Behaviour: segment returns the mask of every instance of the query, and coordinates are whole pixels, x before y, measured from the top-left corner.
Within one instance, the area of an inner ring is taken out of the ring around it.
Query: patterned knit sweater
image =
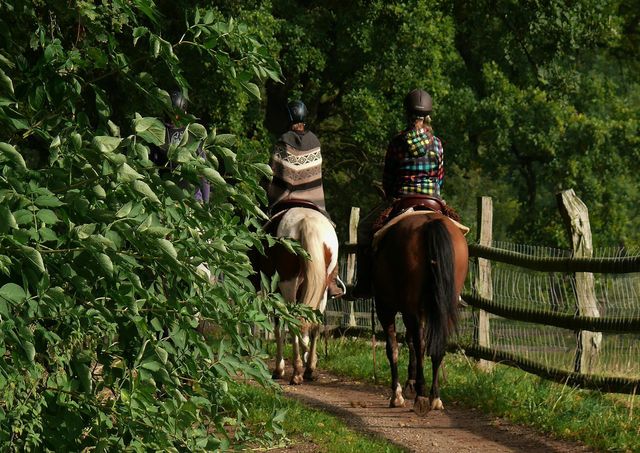
[[[289,131],[281,136],[276,146],[270,162],[273,172],[273,178],[268,190],[269,207],[272,207],[280,201],[288,199],[300,199],[313,202],[324,210],[325,202],[322,181],[322,164],[321,147],[319,139],[310,131],[300,132]]]
[[[439,197],[444,175],[443,158],[443,150],[441,142],[429,129],[419,128],[409,128],[396,136],[389,145],[385,159],[385,164],[383,178],[383,187],[387,196],[395,198],[415,194],[421,194]]]

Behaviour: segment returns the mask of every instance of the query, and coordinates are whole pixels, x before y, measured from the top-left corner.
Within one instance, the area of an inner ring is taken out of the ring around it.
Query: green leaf
[[[241,85],[252,95],[259,100],[261,99],[261,95],[259,87],[255,84],[251,82],[241,82]]]
[[[95,136],[93,140],[93,145],[101,152],[105,154],[111,153],[118,148],[123,139],[115,137],[107,136]]]
[[[111,258],[107,255],[103,253],[98,253],[97,255],[97,259],[100,266],[108,275],[113,275],[114,267]]]
[[[118,180],[126,183],[131,182],[138,179],[142,179],[144,177],[130,166],[125,162],[119,167],[117,175]]]
[[[52,211],[48,209],[41,209],[36,213],[36,217],[40,220],[46,224],[52,225],[57,223],[59,220],[55,213]]]
[[[96,229],[96,224],[94,223],[90,223],[92,224],[88,224],[80,225],[75,227],[74,230],[76,232],[78,239],[82,240],[86,239],[94,233]]]
[[[52,195],[41,195],[36,198],[34,202],[38,207],[59,207],[65,204],[59,200],[56,196]]]
[[[207,136],[207,132],[204,126],[201,125],[197,123],[193,123],[188,126],[188,131],[192,134],[199,140],[205,139]]]
[[[217,170],[214,169],[209,167],[205,167],[202,171],[203,174],[207,179],[208,180],[214,184],[221,185],[226,185],[226,181],[225,180],[220,174]]]
[[[10,303],[15,304],[21,304],[26,299],[27,295],[22,287],[14,283],[8,283],[0,287],[0,297]]]
[[[168,354],[166,350],[158,346],[155,349],[158,356],[158,357],[162,363],[166,365],[168,358]]]
[[[149,185],[144,182],[139,180],[135,180],[132,185],[134,189],[139,193],[145,196],[153,202],[159,204],[161,203],[157,196],[152,190]]]
[[[172,331],[170,334],[170,337],[174,343],[179,349],[183,349],[186,345],[186,332],[182,329],[180,327],[176,326]]]
[[[18,225],[15,218],[12,213],[7,206],[0,205],[0,232],[8,232],[9,228],[17,229]]]
[[[234,145],[236,141],[235,135],[231,134],[219,134],[214,136],[210,136],[209,140],[211,144],[213,144],[224,147],[230,147]]]
[[[92,188],[93,193],[95,194],[97,198],[101,199],[105,199],[107,194],[105,190],[99,183]]]
[[[71,136],[72,144],[76,151],[80,150],[82,147],[82,137],[79,133],[75,132],[71,134]]]
[[[134,119],[134,126],[136,134],[143,139],[148,142],[158,146],[165,144],[166,132],[165,126],[161,121],[156,118],[150,117],[145,117],[143,118],[138,118]]]
[[[22,341],[22,346],[28,359],[31,363],[33,363],[35,358],[35,348],[32,342],[28,341],[24,341],[23,343]]]
[[[125,204],[117,211],[116,216],[118,218],[123,218],[127,216],[131,211],[133,206],[132,202],[128,202]]]
[[[13,84],[11,78],[8,77],[3,70],[0,69],[0,87],[4,87],[9,93],[13,95],[14,93],[14,89]]]
[[[76,364],[75,369],[81,384],[81,387],[85,393],[89,394],[92,392],[93,384],[90,367],[85,363]]]
[[[174,259],[177,259],[178,254],[172,243],[166,239],[159,239],[157,240],[159,248]]]
[[[145,27],[135,27],[133,31],[133,43],[135,46],[140,37],[144,36],[148,31],[149,30]]]
[[[154,372],[160,370],[158,369],[162,368],[162,364],[159,362],[154,360],[150,360],[142,363],[141,366],[143,368]]]
[[[18,225],[22,225],[27,224],[33,222],[33,213],[30,211],[25,209],[21,209],[19,210],[14,212],[13,215],[15,220]]]
[[[25,170],[27,169],[26,164],[23,157],[13,146],[9,144],[4,142],[0,142],[0,154],[4,154],[8,159],[18,165],[19,169]]]
[[[42,273],[46,273],[46,269],[43,262],[40,252],[35,249],[31,247],[26,246],[22,246],[21,249],[24,254],[28,260],[32,264]]]
[[[269,178],[273,177],[273,172],[271,167],[267,164],[263,163],[255,163],[254,166],[260,173]]]
[[[38,230],[40,237],[43,242],[52,241],[56,241],[58,238],[55,232],[49,228],[45,227],[43,227]]]

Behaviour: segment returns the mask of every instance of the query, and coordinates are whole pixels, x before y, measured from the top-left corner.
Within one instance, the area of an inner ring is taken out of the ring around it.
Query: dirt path
[[[339,417],[351,427],[359,431],[387,438],[395,444],[413,452],[521,452],[587,452],[594,451],[582,445],[550,439],[525,427],[513,425],[496,418],[486,416],[476,411],[457,407],[452,402],[444,401],[445,411],[432,411],[423,419],[411,411],[412,403],[408,402],[405,408],[388,408],[388,392],[385,387],[368,385],[320,371],[318,381],[296,386],[285,384],[288,380],[282,381],[285,394],[301,401],[308,405],[331,413]],[[311,446],[294,445],[287,451],[314,451]]]

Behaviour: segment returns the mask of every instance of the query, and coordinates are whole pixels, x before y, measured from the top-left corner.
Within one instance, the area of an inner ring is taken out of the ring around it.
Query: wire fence
[[[451,339],[451,346],[464,349],[470,355],[513,364],[546,377],[610,391],[635,392],[640,382],[640,330],[635,323],[640,317],[640,272],[593,274],[594,306],[589,309],[598,315],[598,329],[603,328],[592,337],[597,344],[598,353],[589,374],[575,373],[578,347],[578,331],[584,329],[578,308],[575,273],[535,271],[515,265],[492,261],[491,274],[492,299],[489,309],[502,308],[506,316],[489,313],[489,330],[488,345],[478,347],[478,310],[470,306],[462,309],[457,336]],[[371,331],[373,300],[369,299],[329,301],[325,315],[325,325],[328,330],[334,329]],[[492,244],[492,248],[518,253],[532,259],[571,258],[571,251],[500,242]],[[609,248],[594,250],[595,259],[634,259],[640,257],[640,250]],[[472,258],[464,293],[471,302],[478,294],[473,283],[478,275],[478,261]],[[398,316],[396,322],[398,333],[404,332],[403,320]],[[382,332],[376,318],[374,328],[377,333]],[[573,328],[563,328],[563,321]]]

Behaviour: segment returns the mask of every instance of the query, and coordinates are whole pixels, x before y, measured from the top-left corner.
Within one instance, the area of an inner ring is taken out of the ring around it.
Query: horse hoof
[[[299,375],[293,375],[290,381],[291,386],[292,385],[298,385],[302,384],[303,380],[303,377]]]
[[[281,371],[275,370],[274,371],[272,374],[272,378],[273,380],[277,380],[283,378],[284,374],[284,370]]]
[[[400,396],[400,397],[393,398],[390,400],[389,407],[392,408],[401,407],[405,407],[405,402],[404,398]]]
[[[420,396],[418,396],[414,403],[413,409],[416,414],[423,417],[426,416],[431,409],[431,405],[428,398]]]
[[[414,383],[416,381],[407,381],[403,389],[403,396],[407,399],[413,399],[416,397],[416,393]]]
[[[431,410],[444,410],[444,407],[442,402],[440,398],[436,398],[432,400],[431,399],[430,404]]]
[[[304,373],[303,377],[305,381],[315,381],[317,380],[317,376],[316,375],[313,371],[308,371],[308,370]]]

